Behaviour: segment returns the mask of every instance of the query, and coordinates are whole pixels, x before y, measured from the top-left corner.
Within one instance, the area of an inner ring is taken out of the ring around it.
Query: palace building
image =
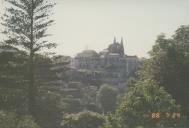
[[[96,51],[92,50],[85,50],[80,53],[77,54],[76,57],[73,58],[71,62],[71,67],[76,70],[87,70],[95,73],[97,72],[101,74],[101,77],[104,83],[111,83],[115,84],[120,83],[125,81],[128,77],[129,76],[135,72],[138,66],[139,62],[139,60],[137,56],[129,56],[125,54],[124,50],[123,39],[119,42],[114,38],[113,43],[108,46],[108,48],[107,48],[102,51],[98,53]]]

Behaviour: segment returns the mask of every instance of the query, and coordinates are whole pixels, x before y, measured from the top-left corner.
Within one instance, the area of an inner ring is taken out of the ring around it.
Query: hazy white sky
[[[55,13],[53,17],[56,21],[56,24],[50,29],[50,33],[55,34],[49,39],[58,43],[58,46],[55,51],[61,54],[69,55],[73,56],[80,52],[88,47],[88,49],[93,49],[99,51],[105,49],[113,40],[115,35],[118,41],[122,36],[124,40],[125,50],[126,54],[131,55],[137,55],[140,57],[145,56],[146,58],[148,52],[151,48],[155,41],[157,35],[163,32],[164,33],[169,36],[173,34],[176,29],[181,25],[189,24],[189,0],[56,0],[57,4],[54,10]]]

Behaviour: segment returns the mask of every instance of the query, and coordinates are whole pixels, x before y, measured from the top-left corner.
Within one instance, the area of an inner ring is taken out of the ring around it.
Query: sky
[[[49,33],[53,34],[53,36],[49,37],[49,40],[57,43],[58,45],[54,51],[59,54],[74,56],[79,52],[83,50],[90,49],[95,50],[98,52],[108,47],[113,41],[114,35],[119,42],[123,36],[125,51],[126,55],[136,55],[139,57],[148,57],[148,51],[151,49],[155,42],[157,35],[164,33],[169,37],[173,34],[176,29],[181,25],[185,25],[189,24],[189,0],[56,0],[57,4],[54,9],[54,13],[51,17],[55,20],[55,24],[49,29]],[[2,0],[0,0],[0,8],[3,9],[2,4]]]

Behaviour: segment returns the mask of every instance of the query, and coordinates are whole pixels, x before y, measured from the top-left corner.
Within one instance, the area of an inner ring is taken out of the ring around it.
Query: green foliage
[[[27,56],[23,51],[19,51],[19,50],[11,46],[5,45],[3,47],[3,44],[0,48],[0,49],[4,50],[0,53],[0,71],[1,69],[0,76],[0,109],[3,109],[9,111],[13,111],[13,110],[20,113],[26,112],[26,88],[27,80],[25,71],[27,70]]]
[[[28,63],[27,59],[28,55],[27,56],[25,52],[19,50],[11,46],[2,46],[0,47],[4,50],[0,54],[0,59],[2,60],[0,63],[0,70],[1,68],[0,77],[0,109],[3,110],[10,111],[14,111],[20,116],[24,114],[28,113],[28,107],[27,100],[28,100],[27,96],[28,96],[27,90],[28,80],[27,75],[28,67],[27,69]],[[36,54],[34,58],[36,70],[34,72],[35,79],[36,81],[35,82],[38,86],[38,93],[36,96],[36,100],[37,106],[36,104],[36,109],[37,115],[36,113],[37,123],[38,123],[42,126],[47,128],[52,127],[56,128],[60,125],[60,121],[62,109],[62,106],[60,106],[60,100],[62,96],[60,90],[61,89],[51,82],[58,79],[56,77],[56,72],[52,71],[51,70],[51,69],[53,65],[51,58],[42,55]]]
[[[61,105],[63,109],[63,112],[66,113],[75,113],[80,112],[83,108],[81,100],[82,98],[82,90],[81,83],[79,82],[71,82],[67,84],[69,85],[65,87],[64,86],[62,93]]]
[[[13,113],[7,113],[3,111],[0,111],[0,127],[3,128],[15,128],[16,121],[15,118],[16,120],[16,115]]]
[[[47,28],[53,23],[53,20],[49,20],[50,13],[50,9],[54,6],[54,4],[48,0],[16,0],[18,1],[12,0],[4,0],[10,5],[7,8],[5,13],[1,19],[2,19],[2,23],[0,23],[4,26],[4,30],[3,32],[8,38],[5,42],[6,44],[10,44],[16,46],[20,46],[24,48],[26,50],[28,50],[33,53],[42,49],[43,48],[50,48],[54,46],[56,44],[52,43],[49,43],[46,41],[40,39],[48,36],[46,33]]]
[[[140,70],[139,75],[141,79],[153,79],[159,82],[160,85],[165,87],[166,91],[167,91],[173,96],[177,103],[181,105],[184,111],[184,112],[189,113],[189,103],[187,99],[184,97],[189,97],[189,92],[188,94],[189,86],[189,78],[188,80],[189,72],[189,41],[188,43],[189,37],[189,27],[188,25],[186,26],[182,26],[176,30],[174,35],[170,38],[166,39],[165,35],[161,35],[157,37],[156,43],[153,47],[153,48],[150,52],[150,59],[147,59],[144,63]]]
[[[103,128],[121,128],[120,124],[119,121],[120,123],[119,119],[116,114],[113,114],[109,113],[104,117],[106,118],[106,122],[105,123],[102,127]]]
[[[64,102],[62,102],[65,97],[64,93],[66,92],[67,93],[65,88],[64,87],[64,80],[65,80],[64,76],[67,70],[68,70],[66,66],[69,64],[65,58],[66,57],[60,56],[54,56],[51,58],[48,57],[43,55],[35,55],[34,59],[35,61],[35,79],[35,83],[38,84],[38,94],[36,100],[37,105],[36,106],[37,110],[36,108],[37,115],[36,113],[37,121],[41,127],[48,128],[59,128],[60,126],[61,119],[62,115],[62,112],[67,112],[70,110],[71,112],[75,110],[74,108],[78,109],[79,105],[78,104],[70,103],[69,105]],[[78,103],[77,100],[76,103]]]
[[[58,128],[60,126],[62,107],[60,104],[61,99],[61,95],[58,94],[58,93],[44,90],[40,92],[37,99],[37,116],[36,114],[38,125],[39,123],[41,127],[46,128]]]
[[[137,79],[133,77],[129,77],[131,78],[128,78],[126,82],[127,88],[131,88],[134,84],[135,86],[135,84],[137,81]]]
[[[36,124],[31,116],[22,116],[19,120],[17,126],[17,128],[38,128],[40,127]]]
[[[94,86],[85,86],[87,87],[83,87],[82,91],[83,95],[83,100],[85,103],[84,104],[96,103],[95,102],[96,100],[96,96],[98,88]]]
[[[82,104],[84,105],[84,109],[91,111],[98,112],[99,112],[99,109],[97,105],[96,100],[98,88],[95,86],[86,86],[82,88],[82,95],[83,93],[82,100]]]
[[[145,80],[143,81],[138,81],[135,86],[135,87],[130,88],[130,90],[126,94],[118,108],[117,112],[120,119],[120,124],[121,122],[122,127],[127,127],[134,128],[138,126],[143,126],[149,128],[153,127],[155,128],[160,126],[165,127],[169,127],[174,126],[178,127],[184,125],[183,121],[185,117],[181,113],[182,117],[179,119],[166,118],[166,113],[173,112],[181,112],[180,106],[176,104],[175,100],[171,97],[171,95],[166,92],[163,87],[160,87],[155,81],[151,80]],[[155,112],[157,112],[161,113],[160,118],[158,119],[153,119],[151,118],[151,114]]]
[[[100,126],[102,126],[105,122],[105,120],[103,116],[97,113],[92,112],[88,111],[83,111],[85,112],[81,112],[76,114],[69,114],[65,115],[61,124],[62,128],[100,128]]]
[[[76,113],[81,111],[82,109],[83,108],[81,103],[81,99],[72,97],[72,96],[64,98],[63,98],[62,102],[63,112],[66,113]]]
[[[16,0],[18,1],[12,0],[5,0],[9,6],[6,7],[6,11],[2,18],[1,19],[1,23],[4,27],[3,34],[5,34],[6,38],[5,39],[2,43],[8,45],[14,46],[18,48],[22,48],[29,56],[27,57],[29,62],[28,64],[27,77],[28,82],[29,80],[28,93],[28,108],[31,114],[35,117],[36,113],[36,97],[38,90],[37,84],[35,84],[34,70],[35,68],[34,62],[34,58],[35,54],[43,49],[47,48],[48,49],[54,47],[55,47],[55,43],[51,43],[46,40],[45,41],[45,37],[49,36],[46,32],[48,27],[52,25],[53,21],[49,19],[51,9],[54,5],[53,3],[48,0]]]
[[[8,112],[0,111],[0,127],[3,128],[40,128],[34,121],[32,117],[27,115],[23,116],[19,116],[12,112]]]
[[[107,113],[108,112],[114,112],[115,108],[116,108],[117,100],[118,93],[117,89],[109,85],[102,85],[99,90],[97,96],[98,101],[101,108],[102,108],[103,112]]]

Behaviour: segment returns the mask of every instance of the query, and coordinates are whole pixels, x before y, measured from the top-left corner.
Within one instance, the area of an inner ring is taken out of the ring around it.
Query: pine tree
[[[54,3],[49,1],[50,0],[4,0],[6,1],[8,5],[5,13],[2,17],[2,22],[0,23],[4,26],[4,30],[3,32],[7,37],[7,39],[3,41],[5,42],[3,43],[11,45],[25,50],[28,54],[29,55],[28,59],[29,63],[28,80],[29,80],[28,93],[28,108],[30,113],[34,116],[35,116],[35,102],[37,91],[37,85],[35,84],[34,71],[34,58],[35,54],[45,48],[50,48],[55,47],[56,43],[49,43],[49,42],[45,40],[45,37],[49,36],[46,32],[47,28],[52,25],[54,21],[49,19],[51,13],[51,9],[53,8],[55,4]]]

